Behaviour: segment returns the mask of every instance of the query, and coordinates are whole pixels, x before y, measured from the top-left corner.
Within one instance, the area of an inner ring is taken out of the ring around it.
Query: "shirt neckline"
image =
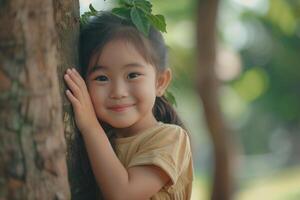
[[[159,121],[159,122],[155,124],[155,125],[144,130],[132,136],[126,137],[122,137],[116,138],[114,139],[116,144],[127,143],[130,141],[131,141],[136,138],[146,134],[150,132],[151,132],[156,129],[162,125],[163,125],[163,123]]]

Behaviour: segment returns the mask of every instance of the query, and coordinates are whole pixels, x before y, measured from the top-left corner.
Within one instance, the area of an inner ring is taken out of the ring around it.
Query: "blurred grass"
[[[259,198],[259,199],[282,200],[300,200],[300,166],[284,170],[270,177],[265,177],[258,179],[252,181],[248,183],[246,187],[237,193],[235,200],[251,200]]]
[[[237,191],[233,199],[236,200],[254,200],[258,199],[271,200],[300,200],[300,166],[292,168],[281,171],[274,175],[269,177],[264,177],[249,181],[249,182],[245,183],[243,188]],[[194,180],[193,187],[192,200],[209,200],[209,192],[208,190],[209,186],[207,181],[205,181],[206,177],[197,175]]]
[[[207,191],[208,185],[206,181],[205,182],[205,177],[198,175],[196,175],[194,180],[193,183],[193,187],[191,200],[207,200],[209,196],[208,189]]]

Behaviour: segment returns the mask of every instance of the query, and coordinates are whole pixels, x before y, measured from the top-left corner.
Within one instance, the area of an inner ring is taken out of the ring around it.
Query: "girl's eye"
[[[134,72],[133,73],[129,73],[127,77],[129,79],[134,79],[140,76],[142,74]]]
[[[105,75],[101,75],[99,76],[98,76],[94,79],[97,81],[102,81],[100,82],[107,81],[108,81],[108,77],[104,76]]]

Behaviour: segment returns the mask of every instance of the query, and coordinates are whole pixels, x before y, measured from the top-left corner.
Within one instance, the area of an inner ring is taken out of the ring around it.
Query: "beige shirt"
[[[153,127],[133,136],[122,138],[115,138],[116,152],[118,157],[122,163],[127,169],[134,166],[143,165],[154,165],[159,167],[169,175],[171,181],[166,185],[156,194],[150,200],[166,200],[170,199],[175,200],[189,200],[191,196],[193,173],[191,150],[189,137],[184,129],[176,125],[166,124],[159,122],[157,126]]]

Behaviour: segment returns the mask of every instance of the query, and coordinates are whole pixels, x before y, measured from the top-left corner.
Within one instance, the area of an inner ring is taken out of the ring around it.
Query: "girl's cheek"
[[[142,84],[144,83],[138,83],[134,84],[131,84],[129,88],[130,89],[130,93],[132,94],[139,93],[145,90],[146,89],[144,85]]]
[[[149,95],[153,93],[155,93],[155,83],[150,81],[146,82],[140,82],[136,84],[133,84],[130,88],[131,92],[130,93],[132,94],[145,96],[143,95]]]
[[[92,99],[94,103],[101,101],[105,101],[104,100],[107,95],[107,89],[108,91],[107,87],[99,86],[92,86],[89,88],[89,92]]]

